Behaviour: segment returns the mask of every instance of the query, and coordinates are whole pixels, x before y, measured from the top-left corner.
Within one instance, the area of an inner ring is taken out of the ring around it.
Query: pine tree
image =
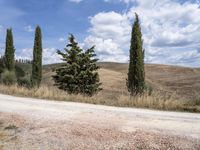
[[[82,63],[80,65],[81,70],[80,75],[79,74],[81,80],[80,87],[80,92],[87,95],[91,96],[95,93],[103,89],[99,88],[101,84],[99,79],[99,75],[97,71],[100,67],[96,64],[98,60],[99,59],[95,59],[96,55],[94,51],[95,46],[94,48],[94,46],[88,49],[83,53],[82,54]]]
[[[69,39],[69,43],[64,50],[66,52],[62,53],[59,49],[57,53],[62,56],[62,59],[65,63],[60,68],[56,69],[56,75],[52,76],[55,82],[55,86],[59,87],[58,88],[68,92],[70,94],[81,94],[91,96],[101,90],[102,89],[98,87],[102,84],[99,81],[99,76],[97,70],[100,68],[95,63],[99,60],[92,58],[96,56],[94,52],[94,47],[93,47],[89,49],[84,52],[83,51],[78,45],[73,35],[70,35]]]
[[[15,67],[15,50],[14,46],[13,41],[12,29],[7,29],[6,41],[5,56],[5,64],[6,68],[10,71],[14,71]]]
[[[131,44],[130,49],[130,59],[129,66],[127,83],[127,87],[129,91],[132,96],[135,95],[141,94],[144,92],[145,86],[145,80],[144,61],[144,54],[142,36],[141,29],[138,15],[136,13],[135,15],[136,17],[133,25],[132,32]]]
[[[33,52],[33,58],[32,69],[31,82],[33,87],[39,87],[42,79],[42,37],[41,28],[38,26],[37,25],[35,32],[35,38]]]

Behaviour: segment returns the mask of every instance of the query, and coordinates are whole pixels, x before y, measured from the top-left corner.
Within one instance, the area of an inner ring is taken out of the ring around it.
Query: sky
[[[178,65],[192,67],[200,67],[200,2],[197,0],[0,0],[0,54],[4,55],[5,43],[6,29],[11,27],[13,31],[15,50],[16,48],[16,58],[32,59],[32,51],[34,39],[34,31],[37,24],[42,28],[43,44],[43,64],[60,63],[60,57],[56,54],[56,50],[64,48],[68,41],[68,36],[71,32],[75,36],[81,47],[85,49],[95,45],[95,50],[100,61],[119,62],[128,62],[129,58],[129,50],[130,46],[131,30],[135,17],[135,12],[139,14],[143,38],[143,44],[145,51],[145,63]]]

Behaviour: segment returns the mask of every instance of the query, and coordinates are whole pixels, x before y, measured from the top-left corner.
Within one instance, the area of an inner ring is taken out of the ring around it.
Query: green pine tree
[[[10,71],[14,71],[15,67],[15,50],[14,46],[13,41],[12,29],[7,29],[6,42],[5,55],[4,59],[5,57],[5,64],[6,68]]]
[[[97,71],[100,67],[97,64],[98,59],[94,58],[96,57],[94,50],[95,47],[94,46],[88,49],[83,53],[82,54],[82,63],[80,65],[81,71],[79,75],[81,80],[80,85],[80,92],[86,95],[92,96],[94,94],[103,89],[99,88],[101,84],[99,79],[99,75]]]
[[[37,25],[35,32],[35,38],[33,52],[32,70],[31,81],[33,87],[39,87],[42,79],[42,37],[41,28],[38,26]]]
[[[132,32],[131,44],[130,49],[130,59],[129,66],[127,83],[127,87],[129,91],[132,96],[135,95],[141,94],[144,92],[145,86],[145,80],[144,61],[144,54],[142,36],[141,29],[138,15],[136,13],[135,15],[136,17],[133,25]]]
[[[102,84],[99,81],[99,76],[97,70],[100,68],[95,63],[99,60],[92,58],[96,56],[94,52],[94,47],[93,47],[89,49],[84,52],[83,51],[78,45],[73,35],[70,35],[69,39],[69,43],[65,49],[64,48],[64,53],[59,50],[58,51],[57,53],[62,56],[62,60],[64,61],[64,66],[63,64],[60,68],[56,69],[56,75],[52,76],[55,82],[55,86],[59,87],[58,88],[68,92],[70,94],[81,94],[91,96],[101,90],[102,89],[98,87]]]

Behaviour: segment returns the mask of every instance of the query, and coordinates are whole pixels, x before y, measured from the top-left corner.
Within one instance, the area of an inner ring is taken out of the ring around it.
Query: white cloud
[[[191,52],[195,53],[200,60],[198,48],[200,44],[200,18],[197,16],[200,16],[200,9],[198,3],[187,2],[182,4],[176,1],[172,0],[165,0],[161,1],[151,0],[147,1],[143,0],[137,0],[137,5],[131,8],[127,15],[130,19],[134,17],[134,12],[136,12],[140,15],[143,32],[144,43],[146,48],[147,52],[151,53],[152,49],[153,50],[165,55],[159,55],[156,58],[156,53],[154,54],[155,58],[148,62],[154,63],[158,61],[170,64],[175,64],[195,66],[199,66],[198,59],[194,59],[194,55],[191,55]],[[188,59],[184,59],[184,56],[187,56]]]
[[[30,32],[34,32],[34,30],[32,26],[30,25],[26,26],[24,28],[25,31]]]
[[[43,64],[50,64],[57,63],[61,62],[60,56],[57,54],[57,50],[54,48],[43,48]],[[26,49],[23,49],[17,52],[19,53],[16,54],[16,58],[19,59],[27,59],[32,60],[32,57],[33,49],[29,48],[24,48]]]
[[[199,60],[200,56],[200,52],[197,50],[190,50],[190,51],[178,53],[180,54],[173,56],[171,56],[172,64],[189,65],[187,66],[192,65],[194,65],[195,62],[196,65],[194,66],[200,66],[200,60],[199,62],[200,58]]]
[[[16,52],[16,57],[15,55],[16,59],[25,59],[32,60],[32,56],[33,50],[30,48],[23,48],[25,49],[21,49],[21,50]]]
[[[69,0],[70,2],[79,3],[83,0]]]
[[[57,63],[61,62],[61,57],[57,54],[57,50],[54,48],[44,48],[43,51],[43,60],[44,64],[50,64]]]
[[[91,44],[95,44],[98,54],[100,54],[100,58],[105,57],[110,58],[111,61],[116,55],[120,55],[122,59],[127,58],[127,54],[129,49],[130,41],[131,25],[134,20],[134,15],[136,11],[139,14],[141,22],[142,31],[143,33],[144,45],[146,52],[146,61],[149,63],[160,63],[175,64],[195,66],[200,66],[199,61],[200,57],[198,49],[200,45],[200,11],[199,4],[189,1],[182,3],[175,0],[164,0],[160,1],[156,0],[118,0],[119,2],[123,2],[127,3],[134,2],[133,6],[126,13],[108,12],[101,12],[97,14],[92,17],[90,17],[91,27],[89,30],[90,35],[85,39],[86,45]],[[103,0],[110,3],[113,0]],[[116,61],[122,61],[119,57]],[[183,58],[187,56],[187,59]],[[194,59],[194,54],[196,56]]]
[[[64,42],[65,40],[65,39],[61,37],[57,40],[60,42]]]
[[[112,39],[108,39],[98,38],[93,36],[89,36],[85,39],[84,44],[85,44],[84,46],[88,48],[90,46],[95,45],[95,52],[97,53],[98,57],[101,61],[112,61],[116,62],[118,61],[125,62],[127,61],[127,57],[125,56],[123,51],[122,50],[119,46],[119,45],[114,42],[113,41]]]
[[[113,12],[103,12],[99,13],[92,17],[90,17],[90,21],[92,26],[89,30],[90,35],[86,38],[84,42],[87,47],[94,45],[96,46],[96,51],[99,57],[102,61],[119,61],[123,62],[127,61],[127,55],[126,57],[124,50],[123,52],[123,48],[127,48],[127,41],[129,41],[129,34],[131,31],[130,23],[126,15],[121,14],[111,11]]]

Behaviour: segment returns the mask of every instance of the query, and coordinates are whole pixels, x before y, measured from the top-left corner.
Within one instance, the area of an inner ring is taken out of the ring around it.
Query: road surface
[[[63,150],[68,149],[164,149],[195,149],[200,149],[200,114],[175,112],[157,111],[153,110],[130,108],[123,108],[95,105],[78,103],[42,100],[30,98],[23,98],[4,95],[0,95],[0,149],[6,150],[19,149],[27,149],[31,150],[40,149],[42,150],[47,149]]]

